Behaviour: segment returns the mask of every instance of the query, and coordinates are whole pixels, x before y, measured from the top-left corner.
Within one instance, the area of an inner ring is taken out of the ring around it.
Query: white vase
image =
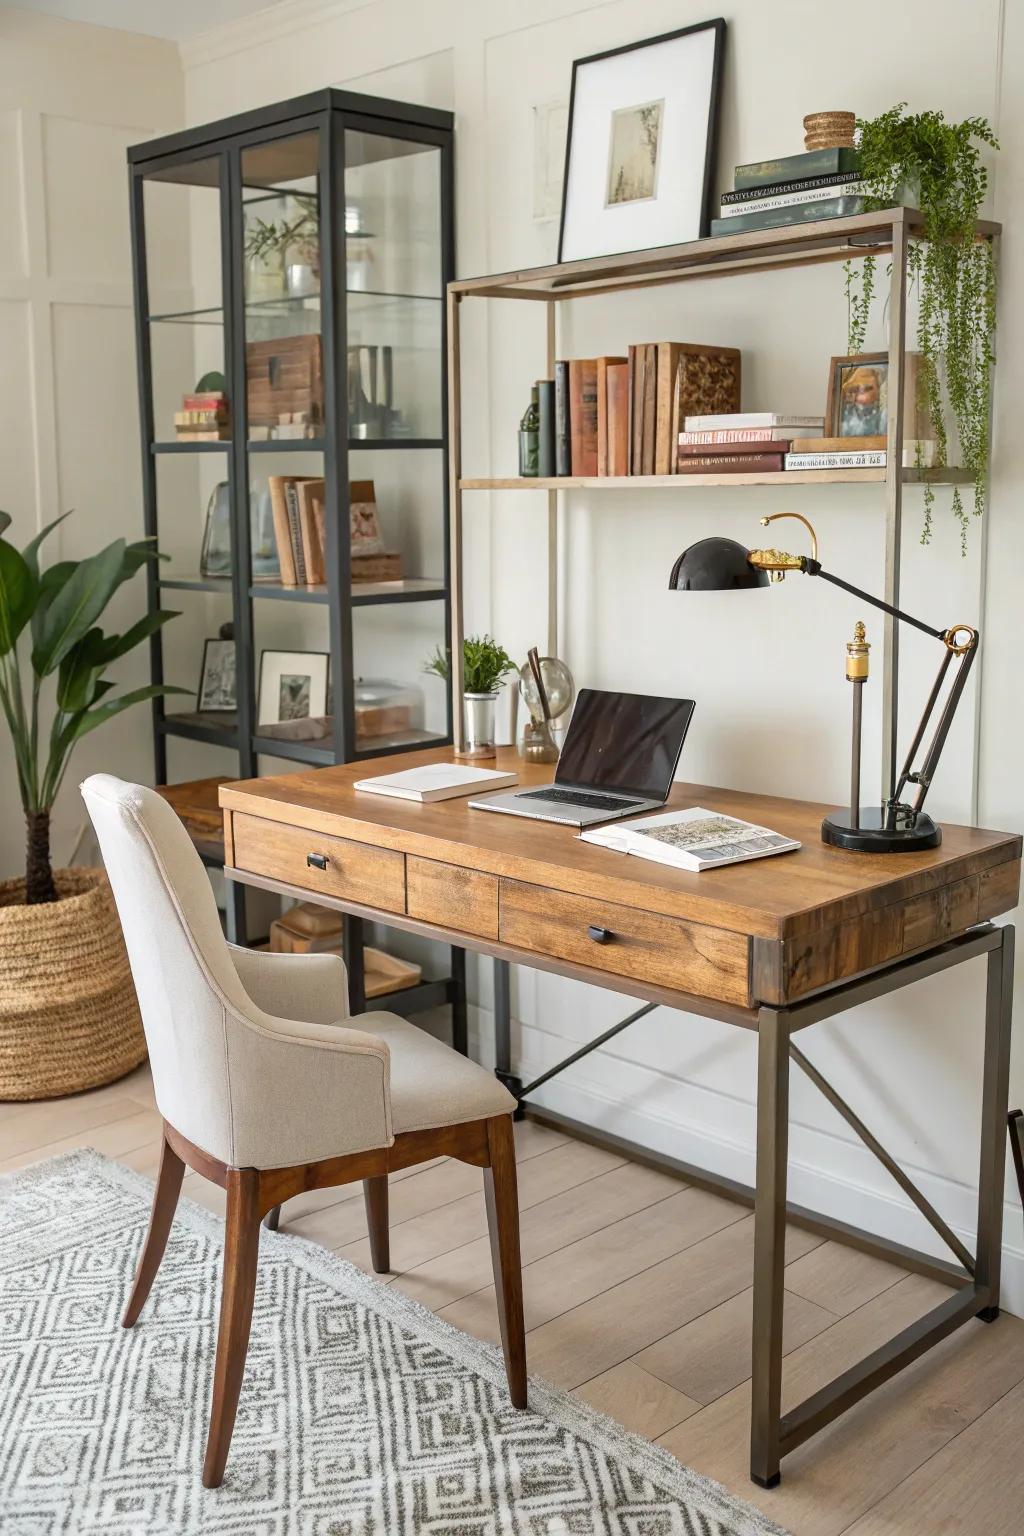
[[[466,746],[468,751],[480,754],[486,751],[493,752],[495,740],[495,705],[499,694],[495,691],[486,693],[464,693],[466,731]]]
[[[283,297],[285,290],[285,272],[282,252],[276,249],[260,255],[247,257],[245,267],[245,294],[248,302],[259,302]]]

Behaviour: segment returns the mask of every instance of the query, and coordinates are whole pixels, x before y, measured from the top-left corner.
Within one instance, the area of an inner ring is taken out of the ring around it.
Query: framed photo
[[[349,502],[351,553],[355,555],[379,554],[385,552],[385,544],[382,536],[375,494],[375,486],[373,480],[352,480],[349,487]]]
[[[233,711],[237,709],[236,664],[235,640],[231,639],[206,639],[197,698],[197,711],[201,713]]]
[[[329,655],[325,653],[264,650],[261,655],[258,709],[258,725],[283,724],[315,718],[324,718],[328,713],[328,681]]]
[[[573,62],[558,261],[566,261],[685,242],[708,234],[717,131],[721,63],[726,23],[717,19]]]
[[[830,365],[824,429],[826,436],[855,438],[887,435],[888,354],[878,353],[831,358]]]

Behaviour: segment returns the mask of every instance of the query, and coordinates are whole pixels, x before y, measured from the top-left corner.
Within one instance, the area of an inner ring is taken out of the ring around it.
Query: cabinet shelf
[[[288,314],[305,310],[320,315],[321,294],[292,295],[282,294],[267,299],[245,300],[245,311],[257,314]],[[224,309],[219,304],[186,310],[156,313],[148,316],[148,324],[193,324],[219,326],[224,324]],[[387,301],[406,301],[438,304],[443,303],[443,295],[395,291],[348,288],[346,294],[348,298]]]
[[[353,607],[444,600],[447,594],[443,581],[439,578],[408,577],[389,581],[352,583],[351,598]],[[326,604],[331,600],[327,584],[290,586],[274,581],[253,581],[248,588],[250,598],[307,603]],[[205,577],[172,573],[158,575],[160,588],[190,591],[232,597],[232,581],[230,577]]]

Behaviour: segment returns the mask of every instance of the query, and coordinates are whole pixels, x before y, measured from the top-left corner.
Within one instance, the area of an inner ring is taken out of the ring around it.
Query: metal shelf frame
[[[894,607],[900,605],[900,566],[904,485],[924,483],[964,484],[969,477],[955,468],[935,476],[902,468],[906,334],[906,296],[909,241],[923,237],[923,217],[917,209],[897,208],[763,231],[753,231],[616,256],[600,257],[461,280],[449,284],[447,297],[452,599],[451,651],[454,698],[461,699],[463,623],[462,580],[463,494],[491,490],[534,490],[547,496],[548,518],[547,645],[552,655],[558,652],[558,564],[560,496],[580,490],[690,489],[698,485],[775,486],[866,483],[885,487],[884,600]],[[696,280],[787,269],[850,259],[870,253],[891,254],[888,300],[889,328],[889,400],[887,468],[878,470],[784,472],[774,475],[698,475],[601,479],[566,477],[562,479],[477,478],[466,475],[461,462],[460,309],[467,298],[540,303],[547,307],[546,377],[553,377],[557,346],[557,316],[562,303]],[[887,615],[883,624],[882,795],[889,795],[896,779],[898,742],[899,636],[897,621]],[[999,244],[1001,225],[979,220],[975,238]],[[463,745],[461,710],[455,716],[455,745]]]

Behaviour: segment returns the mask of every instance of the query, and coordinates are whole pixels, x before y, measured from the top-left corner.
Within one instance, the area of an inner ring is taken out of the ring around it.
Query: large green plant
[[[20,794],[27,825],[26,902],[38,903],[58,900],[50,859],[50,815],[73,749],[80,738],[133,704],[162,694],[186,691],[163,685],[148,685],[108,699],[116,684],[103,676],[109,666],[155,632],[175,614],[164,610],[149,613],[122,634],[105,635],[97,622],[117,588],[159,555],[150,540],[129,544],[119,538],[97,554],[80,561],[62,560],[41,571],[38,556],[44,538],[63,518],[46,526],[21,552],[3,537],[10,525],[10,516],[0,511],[0,704],[13,744]],[[41,722],[44,685],[55,676],[53,716],[47,733]]]
[[[487,634],[481,636],[465,637],[463,647],[463,692],[482,694],[494,692],[509,673],[517,670],[515,663],[504,649]],[[447,680],[450,670],[448,653],[438,646],[434,654],[423,669]]]
[[[975,237],[975,223],[986,195],[988,176],[978,146],[1000,147],[988,121],[980,116],[949,124],[938,110],[906,115],[904,101],[873,119],[859,122],[861,163],[870,209],[894,206],[910,188],[918,194],[923,220],[923,240],[911,242],[908,252],[909,277],[918,289],[917,349],[923,357],[918,376],[918,404],[928,410],[936,440],[935,469],[947,468],[949,440],[946,413],[946,396],[959,438],[961,464],[974,478],[974,515],[984,511],[988,483],[989,439],[988,429],[996,306],[996,274],[991,241]],[[868,254],[859,269],[845,265],[851,354],[863,350],[875,275],[875,257]],[[953,491],[953,511],[960,523],[962,547],[965,551],[969,523],[958,486]],[[935,488],[926,483],[922,543],[930,540]]]

